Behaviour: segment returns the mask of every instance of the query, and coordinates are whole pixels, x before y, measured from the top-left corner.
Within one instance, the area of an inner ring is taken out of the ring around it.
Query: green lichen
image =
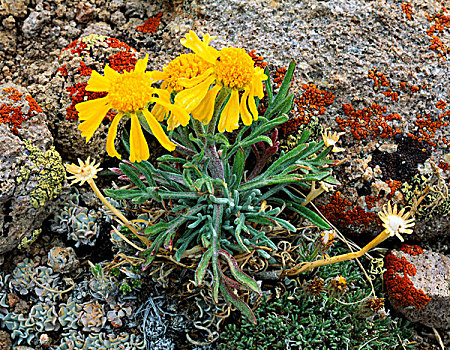
[[[310,121],[306,124],[302,124],[298,126],[297,131],[292,134],[280,139],[280,144],[279,148],[283,151],[288,152],[293,149],[299,145],[299,140],[303,132],[307,129],[311,134],[311,139],[315,141],[320,142],[322,139],[323,128],[319,120],[318,116],[311,116]]]
[[[30,201],[33,207],[36,208],[43,206],[48,201],[52,200],[60,193],[63,184],[66,178],[66,172],[61,157],[53,146],[45,152],[41,151],[39,148],[32,145],[30,140],[26,140],[24,143],[26,148],[30,153],[27,160],[27,164],[21,167],[20,172],[21,175],[16,179],[18,183],[29,181],[31,179],[35,180],[38,184],[30,194],[31,198]]]
[[[439,190],[439,186],[431,186],[431,190],[428,192],[419,206],[416,215],[422,216],[424,220],[430,219],[433,217],[443,217],[450,214],[450,197],[443,191]],[[424,175],[417,174],[409,181],[403,184],[399,191],[402,193],[407,204],[412,206],[416,200],[420,198],[425,192],[426,188],[431,185],[431,178]]]
[[[95,34],[90,34],[92,35],[89,35],[80,39],[80,41],[81,41],[87,45],[86,49],[88,50],[99,42],[105,41],[104,40],[108,37],[104,36]]]
[[[33,231],[32,237],[28,239],[29,238],[24,237],[18,247],[18,249],[26,249],[30,247],[32,243],[34,243],[37,239],[42,231],[42,229],[37,229]]]

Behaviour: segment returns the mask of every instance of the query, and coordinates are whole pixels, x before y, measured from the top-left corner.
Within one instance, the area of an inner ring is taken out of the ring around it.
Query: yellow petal
[[[79,119],[83,121],[77,128],[82,132],[81,136],[86,138],[86,142],[90,141],[89,140],[100,125],[110,108],[107,97],[98,99],[92,100],[79,103],[75,107],[79,114]]]
[[[167,79],[168,75],[166,73],[158,71],[150,71],[152,72],[148,72],[148,73],[152,79],[156,81],[163,80]]]
[[[96,92],[109,91],[110,85],[110,80],[98,73],[97,71],[93,70],[91,76],[85,89],[87,91],[92,91]]]
[[[210,63],[214,64],[216,60],[219,55],[219,51],[207,45],[214,38],[207,35],[204,36],[204,41],[202,42],[194,32],[190,30],[190,32],[186,34],[186,39],[181,39],[181,44],[188,48],[190,48],[193,52],[197,54],[206,61]]]
[[[120,77],[120,73],[119,73],[113,69],[107,64],[104,69],[104,75],[107,79],[111,80],[115,80],[118,77]]]
[[[111,123],[108,133],[106,144],[106,149],[109,156],[114,157],[121,159],[121,155],[116,151],[114,144],[115,139],[117,134],[117,130],[120,119],[123,117],[123,113],[118,113],[114,118]]]
[[[198,120],[203,122],[205,125],[209,123],[212,117],[214,112],[215,100],[217,95],[221,88],[220,86],[216,85],[208,91],[205,97],[197,107],[191,113],[192,117]]]
[[[142,72],[143,74],[147,68],[149,57],[149,56],[147,53],[146,56],[142,59],[138,60],[135,66],[134,71],[137,72]]]
[[[177,103],[173,104],[162,101],[158,98],[152,99],[155,103],[160,105],[171,112],[171,117],[174,118],[177,123],[182,125],[185,126],[189,123],[190,118],[189,114],[183,106],[179,106]]]
[[[142,111],[145,118],[153,134],[157,139],[163,147],[170,151],[173,151],[176,147],[174,143],[170,141],[161,126],[155,118],[147,109],[143,109]]]
[[[194,86],[199,84],[204,81],[214,72],[214,68],[212,67],[210,68],[209,68],[199,76],[188,79],[186,78],[180,78],[176,81],[185,88],[190,88]]]
[[[167,113],[167,110],[159,104],[155,104],[151,112],[157,120],[157,121],[161,122],[164,120]]]
[[[131,118],[130,143],[130,160],[132,163],[139,162],[143,160],[147,160],[149,157],[149,149],[140,124],[138,119],[135,113],[131,113]]]
[[[252,116],[249,111],[247,106],[247,102],[249,94],[249,89],[246,89],[241,99],[240,108],[240,112],[243,123],[243,124],[248,126],[252,124],[253,120]]]
[[[184,91],[179,92],[175,98],[175,103],[183,107],[189,112],[195,109],[204,98],[208,91],[210,86],[216,78],[213,76],[211,76],[203,82],[191,88],[183,90]]]
[[[222,134],[225,130],[229,132],[233,131],[239,127],[238,123],[239,119],[239,94],[237,90],[232,90],[231,95],[229,99],[222,112],[219,122],[218,129]]]

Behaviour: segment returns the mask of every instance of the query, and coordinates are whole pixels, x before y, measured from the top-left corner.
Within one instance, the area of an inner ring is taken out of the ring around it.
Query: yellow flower
[[[139,120],[145,120],[153,133],[163,147],[170,151],[175,150],[175,144],[169,140],[158,121],[147,108],[148,104],[153,102],[171,111],[184,126],[189,123],[189,115],[183,108],[171,104],[169,96],[166,91],[151,87],[153,81],[149,72],[145,72],[148,62],[148,54],[144,59],[138,60],[134,70],[120,74],[107,65],[104,70],[104,77],[94,70],[85,90],[97,92],[104,91],[108,93],[105,97],[80,103],[75,106],[79,114],[79,119],[83,122],[79,125],[79,129],[88,142],[100,125],[109,110],[113,109],[118,112],[111,124],[107,139],[107,151],[110,156],[121,158],[114,146],[115,139],[119,122],[123,116],[131,116],[130,145],[130,162],[139,162],[149,158],[149,150]]]
[[[219,51],[207,45],[213,38],[208,35],[204,36],[202,42],[194,32],[190,31],[181,42],[185,47],[189,48],[199,57],[211,65],[201,74],[191,78],[179,79],[178,83],[185,88],[176,95],[175,102],[185,108],[196,119],[207,125],[211,119],[214,111],[215,99],[221,88],[230,91],[230,96],[222,111],[218,125],[219,132],[232,131],[239,127],[239,117],[241,117],[244,124],[249,125],[259,118],[254,97],[263,98],[263,82],[267,78],[262,69],[254,66],[252,58],[242,49],[230,47]]]
[[[344,151],[344,148],[340,148],[336,146],[336,144],[339,140],[340,136],[344,135],[345,134],[344,132],[338,133],[333,133],[333,134],[329,131],[325,130],[322,136],[324,143],[327,148],[331,146],[333,147],[332,152],[340,152]]]
[[[79,165],[73,164],[65,164],[66,170],[70,173],[74,175],[67,178],[75,180],[70,183],[71,186],[79,181],[81,186],[87,181],[97,178],[97,173],[103,168],[99,168],[100,164],[95,164],[95,160],[90,164],[90,157],[88,157],[85,163],[78,158]]]
[[[408,219],[411,212],[405,213],[405,208],[401,209],[400,212],[397,212],[397,205],[394,205],[393,209],[388,201],[387,210],[385,206],[382,211],[378,214],[382,222],[386,232],[388,232],[390,237],[396,235],[403,243],[404,240],[400,234],[401,233],[411,234],[414,231],[411,229],[414,225],[414,219]]]

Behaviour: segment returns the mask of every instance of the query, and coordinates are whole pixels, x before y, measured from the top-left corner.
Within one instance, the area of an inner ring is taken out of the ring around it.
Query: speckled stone
[[[414,265],[416,269],[416,274],[407,276],[410,280],[415,288],[424,292],[431,299],[425,306],[418,308],[411,306],[404,306],[396,300],[389,297],[390,301],[396,310],[413,322],[417,322],[427,326],[446,330],[450,330],[450,260],[447,256],[437,253],[431,251],[425,250],[421,254],[411,255],[406,252],[394,250],[390,252],[400,259],[404,258],[410,263]],[[384,267],[389,270],[391,266],[387,265]],[[398,277],[404,277],[402,274]]]

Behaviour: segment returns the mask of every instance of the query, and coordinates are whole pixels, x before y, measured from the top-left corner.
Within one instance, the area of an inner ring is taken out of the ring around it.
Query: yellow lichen
[[[25,237],[20,241],[22,242],[18,245],[18,249],[26,249],[30,247],[32,243],[34,243],[37,239],[42,231],[42,229],[38,229],[34,230],[32,235],[29,239]]]

